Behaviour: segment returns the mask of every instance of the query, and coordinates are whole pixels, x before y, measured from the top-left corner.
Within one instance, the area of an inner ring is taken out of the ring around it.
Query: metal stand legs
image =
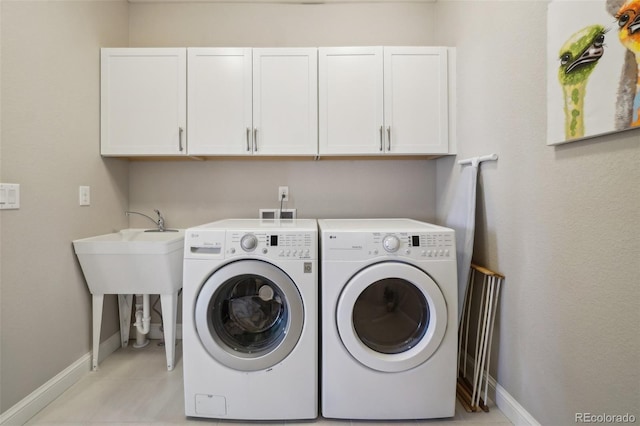
[[[172,294],[164,294],[160,295],[164,328],[164,336],[167,366],[167,370],[172,371],[175,365],[175,350],[178,296],[178,291]],[[100,337],[104,299],[104,295],[93,294],[92,299],[93,321],[92,364],[93,371],[97,370],[99,361],[99,355]],[[130,331],[133,295],[118,294],[119,317],[120,323],[121,346],[125,348],[128,344]]]

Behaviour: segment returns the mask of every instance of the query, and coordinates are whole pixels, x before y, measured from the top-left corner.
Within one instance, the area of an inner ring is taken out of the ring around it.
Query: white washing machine
[[[185,230],[185,241],[183,296],[183,349],[185,412],[187,416],[242,420],[315,419],[318,414],[318,269],[317,251],[318,233],[316,220],[265,221],[249,219],[229,219]]]
[[[322,416],[329,418],[360,419],[417,419],[451,417],[455,412],[457,365],[457,281],[455,239],[454,230],[408,219],[318,220],[321,236],[321,321],[322,337],[321,386]]]

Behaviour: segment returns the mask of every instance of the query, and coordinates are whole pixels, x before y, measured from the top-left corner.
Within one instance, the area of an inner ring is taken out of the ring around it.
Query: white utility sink
[[[175,339],[178,293],[182,286],[184,230],[168,230],[163,232],[141,229],[125,229],[118,232],[72,241],[90,292],[93,296],[93,368],[97,370],[99,341],[102,316],[103,299],[105,294],[117,294],[120,312],[121,343],[123,347],[128,345],[133,294],[159,294],[161,299],[168,370],[172,370],[174,365]]]
[[[73,244],[91,293],[96,294],[161,294],[177,292],[182,286],[182,277],[184,230],[159,232],[148,232],[144,229],[125,229],[118,232],[77,240]]]

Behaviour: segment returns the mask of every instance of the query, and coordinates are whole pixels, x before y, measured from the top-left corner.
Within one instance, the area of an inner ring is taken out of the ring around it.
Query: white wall
[[[0,347],[0,409],[2,413],[91,350],[91,312],[90,297],[72,249],[71,240],[127,227],[126,217],[122,214],[128,203],[128,163],[121,160],[103,160],[99,154],[99,47],[105,45],[127,45],[127,4],[123,2],[67,2],[1,1],[1,88],[0,111],[2,115],[0,181],[21,184],[21,209],[0,211],[0,246],[1,250],[0,301],[1,342]],[[106,305],[104,336],[117,332],[117,315],[113,298]],[[78,185],[91,185],[91,207],[78,207]]]
[[[640,279],[640,130],[554,147],[546,146],[546,2],[459,1],[438,3],[439,42],[458,46],[458,159],[498,152],[500,160],[482,164],[479,181],[475,261],[505,274],[491,370],[497,381],[543,425],[573,424],[576,412],[640,415],[640,332]],[[450,158],[438,160],[438,214],[444,217],[461,169]],[[614,28],[607,35],[607,43],[617,43]]]
[[[430,164],[425,160],[369,160],[363,161],[345,160],[331,161],[277,160],[215,161],[201,162],[164,162],[157,164],[146,162],[131,163],[130,180],[130,201],[132,209],[150,214],[156,207],[164,214],[167,226],[180,228],[198,225],[225,218],[258,217],[259,208],[279,208],[277,193],[279,185],[289,185],[289,200],[283,207],[297,209],[298,217],[305,218],[354,217],[395,217],[400,215],[434,221],[436,216],[435,203],[435,164]],[[131,216],[131,226],[149,226],[149,220]]]
[[[434,3],[428,3],[310,4],[252,3],[132,3],[130,7],[131,31],[130,38],[131,46],[198,46],[263,47],[286,46],[303,47],[345,45],[414,45],[428,43],[433,39],[435,26]]]

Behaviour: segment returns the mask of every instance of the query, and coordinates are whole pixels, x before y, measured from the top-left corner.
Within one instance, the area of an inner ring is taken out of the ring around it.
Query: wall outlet
[[[288,186],[280,186],[278,190],[278,201],[288,201],[289,199],[289,190]]]
[[[90,187],[88,186],[80,186],[79,189],[79,205],[82,206],[89,206],[90,204]]]

